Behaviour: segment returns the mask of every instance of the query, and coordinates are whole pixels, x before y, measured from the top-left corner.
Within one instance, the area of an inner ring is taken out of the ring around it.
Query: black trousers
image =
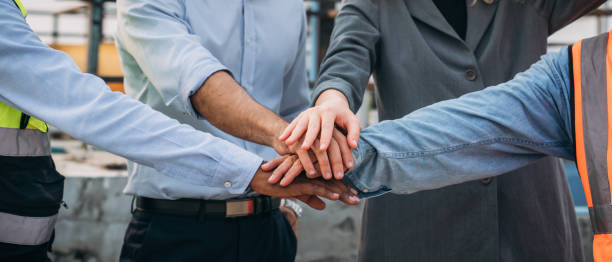
[[[44,217],[57,214],[63,197],[64,181],[64,177],[55,170],[55,166],[50,156],[28,157],[18,157],[0,156],[0,212],[22,216],[35,217]],[[51,240],[45,244],[37,245],[19,245],[4,243],[0,243],[0,262],[45,262],[50,261],[46,253],[51,250],[51,246],[54,236],[52,235]]]
[[[16,245],[4,243],[0,243],[0,261],[5,262],[13,262],[11,261],[20,262],[52,262],[47,255],[51,248],[51,244],[52,240],[47,243],[41,245],[35,246],[28,246]]]
[[[139,211],[135,212],[126,232],[120,262],[145,261],[149,262],[186,261],[243,262],[277,262],[294,261],[297,248],[297,241],[290,225],[279,210],[277,209],[256,216],[233,218],[207,217],[200,219],[194,216],[169,215]]]

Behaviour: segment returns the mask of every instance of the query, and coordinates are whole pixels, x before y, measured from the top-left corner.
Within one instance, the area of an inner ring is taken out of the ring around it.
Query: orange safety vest
[[[569,48],[570,73],[572,89],[571,95],[573,110],[576,153],[576,162],[585,193],[594,235],[593,246],[594,262],[608,262],[612,261],[612,152],[612,38],[612,34],[607,33],[595,37],[579,41]]]

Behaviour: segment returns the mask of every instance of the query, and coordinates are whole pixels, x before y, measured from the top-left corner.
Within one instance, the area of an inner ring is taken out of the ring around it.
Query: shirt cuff
[[[227,190],[228,194],[239,195],[247,192],[251,181],[263,162],[263,159],[253,153],[243,150],[226,150],[223,157],[218,166],[213,179],[213,183],[214,187],[223,188]]]
[[[343,181],[359,192],[357,195],[360,198],[370,198],[380,196],[387,193],[391,191],[391,189],[383,185],[375,187],[371,187],[367,185],[368,183],[362,180],[360,174],[363,174],[365,172],[374,172],[377,170],[365,170],[361,168],[364,161],[373,160],[372,154],[377,154],[373,147],[363,140],[359,140],[357,149],[353,149],[352,151],[355,163],[354,168],[349,171],[345,176]],[[369,177],[377,177],[382,174],[374,174],[374,176],[370,175]],[[370,165],[364,165],[367,166],[372,166]]]
[[[184,111],[193,117],[199,119],[205,119],[196,111],[191,102],[191,96],[196,93],[210,76],[215,73],[219,71],[226,71],[232,74],[230,70],[222,64],[218,63],[211,63],[204,66],[200,69],[194,69],[193,73],[182,87],[184,87],[181,93],[181,97],[184,102],[185,107]]]
[[[342,93],[346,97],[349,104],[350,108],[353,112],[357,112],[361,104],[356,105],[355,100],[352,89],[350,84],[349,84],[343,80],[337,79],[332,80],[328,80],[320,83],[313,89],[311,97],[311,106],[313,106],[320,95],[326,90],[333,89],[337,90]]]

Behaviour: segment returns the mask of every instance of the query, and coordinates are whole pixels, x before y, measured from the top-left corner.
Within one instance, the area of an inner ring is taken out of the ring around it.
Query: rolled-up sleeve
[[[78,139],[127,158],[141,164],[152,167],[164,174],[178,180],[200,186],[203,196],[212,196],[244,193],[262,161],[260,157],[244,150],[233,144],[173,120],[143,104],[120,93],[111,91],[101,79],[92,75],[81,73],[70,57],[43,44],[25,22],[18,10],[11,12],[11,1],[0,1],[0,24],[0,100],[24,112],[49,123]]]
[[[210,75],[218,71],[224,70],[230,72],[230,70],[225,66],[202,45],[199,37],[191,33],[190,26],[184,19],[185,13],[183,1],[147,0],[148,1],[127,0],[117,1],[118,19],[118,26],[116,37],[122,48],[126,50],[134,59],[140,68],[161,96],[165,105],[174,107],[178,111],[190,114],[194,117],[201,118],[190,102],[190,96],[198,90]]]

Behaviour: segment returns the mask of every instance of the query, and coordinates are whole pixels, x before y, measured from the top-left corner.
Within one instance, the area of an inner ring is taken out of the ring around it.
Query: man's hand
[[[339,200],[350,205],[355,205],[359,203],[357,196],[343,182],[334,180],[330,181],[326,181],[317,179],[310,179],[299,177],[291,184],[285,187],[278,185],[267,183],[271,173],[259,169],[251,181],[250,186],[255,192],[265,195],[286,198],[295,198],[307,204],[315,209],[321,210],[325,208],[325,203],[318,197],[323,197],[332,200]]]
[[[320,134],[320,144],[319,146],[321,151],[326,151],[331,144],[332,137],[335,137],[334,124],[347,132],[348,143],[352,148],[356,148],[361,126],[357,117],[350,111],[348,102],[342,93],[336,90],[327,90],[320,95],[316,102],[315,107],[309,109],[301,113],[283,132],[279,138],[281,141],[285,141],[287,145],[292,145],[302,140],[302,149],[307,149],[311,147]]]
[[[282,206],[278,208],[280,209],[280,210],[283,214],[291,226],[292,229],[296,237],[298,236],[297,226],[298,222],[298,218],[294,211],[290,208],[284,206]]]

